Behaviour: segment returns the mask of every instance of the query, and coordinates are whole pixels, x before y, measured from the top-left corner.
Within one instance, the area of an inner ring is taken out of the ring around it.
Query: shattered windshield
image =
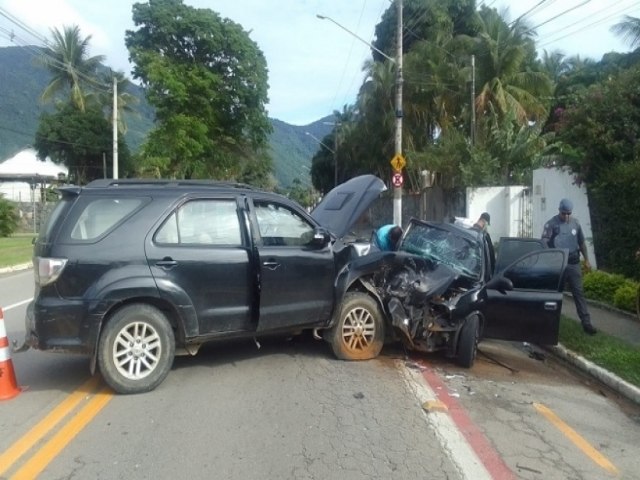
[[[417,223],[412,223],[409,227],[399,249],[408,253],[418,255],[438,263],[444,264],[452,268],[459,273],[476,279],[480,277],[482,265],[482,253],[480,244],[454,231],[429,225]]]

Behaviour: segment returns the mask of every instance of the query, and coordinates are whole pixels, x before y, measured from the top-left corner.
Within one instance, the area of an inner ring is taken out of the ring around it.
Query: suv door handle
[[[173,268],[178,265],[178,262],[174,260],[169,257],[166,257],[160,261],[156,262],[156,266],[160,267],[167,270]]]
[[[275,261],[265,261],[262,265],[271,270],[276,270],[280,265],[280,263]]]

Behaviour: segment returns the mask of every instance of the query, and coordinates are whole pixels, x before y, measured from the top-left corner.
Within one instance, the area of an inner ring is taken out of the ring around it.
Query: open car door
[[[512,290],[500,291],[490,288],[491,281],[486,290],[486,302],[484,310],[485,319],[484,338],[489,338],[514,341],[524,341],[537,344],[554,345],[558,343],[559,325],[563,294],[564,272],[568,259],[568,251],[561,249],[543,249],[542,244],[538,247],[529,239],[501,238],[495,276],[501,276],[509,280],[514,285]],[[530,252],[505,266],[500,254],[513,255],[518,251]]]

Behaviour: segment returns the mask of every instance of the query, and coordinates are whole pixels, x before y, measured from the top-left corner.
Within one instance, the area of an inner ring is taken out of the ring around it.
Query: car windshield
[[[402,241],[399,250],[426,258],[436,263],[446,264],[460,274],[477,279],[481,276],[482,256],[481,244],[456,231],[420,223],[411,223]]]

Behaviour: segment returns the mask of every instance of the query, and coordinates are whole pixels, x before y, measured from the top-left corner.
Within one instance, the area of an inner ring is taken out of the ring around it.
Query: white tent
[[[34,149],[27,149],[20,152],[13,157],[0,163],[0,193],[7,199],[19,202],[28,202],[37,201],[40,197],[40,189],[58,180],[62,173],[66,178],[68,171],[66,167],[54,164],[48,157],[45,161],[38,160]]]

